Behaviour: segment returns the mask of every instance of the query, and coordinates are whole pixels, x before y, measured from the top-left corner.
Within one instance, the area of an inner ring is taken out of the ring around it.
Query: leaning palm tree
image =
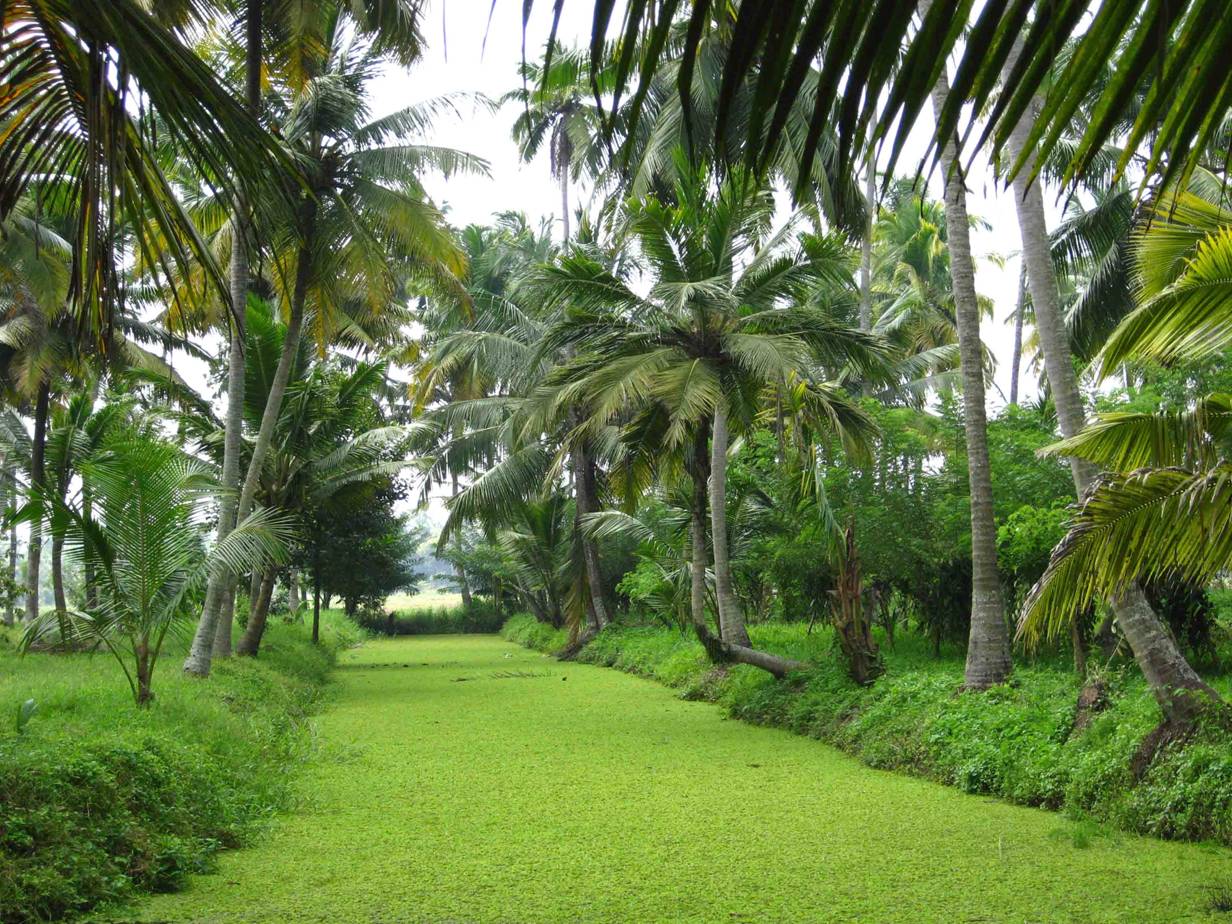
[[[1022,244],[1024,271],[1031,298],[1045,370],[1061,433],[1066,439],[1077,437],[1085,426],[1085,414],[1074,365],[1043,200],[1042,178],[1033,183],[1025,169],[1012,182]],[[1183,698],[1198,680],[1174,640],[1156,615],[1138,583],[1127,583],[1110,600],[1112,611],[1166,716],[1181,708],[1178,698]],[[1097,476],[1097,469],[1085,458],[1077,454],[1069,459],[1076,492],[1080,498],[1089,491]],[[1028,148],[1030,136],[1030,120],[1042,105],[1037,99],[1010,136],[1008,155],[1015,159]],[[1083,663],[1083,641],[1075,620],[1072,635],[1076,663]]]
[[[286,524],[267,510],[256,513],[207,551],[202,543],[209,502],[218,487],[205,465],[184,455],[178,448],[150,437],[149,433],[129,434],[115,437],[80,470],[93,502],[89,509],[54,496],[36,495],[22,515],[27,519],[41,518],[65,533],[69,552],[93,568],[96,577],[94,598],[82,609],[67,611],[67,624],[73,639],[104,646],[122,666],[138,707],[153,700],[152,678],[167,635],[188,620],[209,573],[223,570],[235,573],[277,558],[285,548]],[[30,624],[22,641],[27,648],[58,624],[54,614],[49,612]]]
[[[817,259],[808,242],[796,248],[793,223],[771,235],[772,196],[735,174],[712,193],[706,176],[684,176],[677,184],[670,206],[654,198],[628,204],[625,224],[638,249],[651,285],[646,297],[594,258],[575,252],[547,270],[541,284],[547,297],[563,306],[564,318],[545,339],[545,349],[576,350],[576,356],[555,374],[529,427],[536,428],[543,415],[560,414],[578,402],[589,414],[566,438],[570,442],[593,436],[614,422],[624,423],[624,437],[668,464],[683,465],[692,480],[692,618],[695,631],[713,658],[754,664],[780,676],[800,664],[752,648],[732,582],[727,517],[726,467],[731,428],[750,425],[764,405],[767,393],[786,381],[801,392],[814,416],[851,443],[872,429],[868,419],[839,389],[819,378],[826,368],[865,367],[877,344],[869,335],[836,324],[828,314],[808,308],[805,293],[817,285],[849,282],[846,260]],[[705,523],[709,507],[719,633],[713,635],[705,618]]]
[[[1227,498],[1227,425],[1232,409],[1228,396],[1212,395],[1184,413],[1108,415],[1053,447],[1053,451],[1108,470],[1086,492],[1072,526],[1025,605],[1019,632],[1031,639],[1054,634],[1096,598],[1121,599],[1141,581],[1163,576],[1192,581],[1207,580],[1229,566],[1224,520],[1232,511]],[[1149,221],[1136,233],[1132,245],[1139,306],[1118,326],[1098,358],[1106,374],[1135,359],[1167,362],[1205,357],[1226,349],[1232,341],[1232,288],[1228,283],[1232,213],[1223,185],[1216,176],[1198,171],[1186,188],[1169,188],[1154,205]],[[1185,728],[1212,694],[1147,608],[1116,615],[1164,714],[1165,727]]]

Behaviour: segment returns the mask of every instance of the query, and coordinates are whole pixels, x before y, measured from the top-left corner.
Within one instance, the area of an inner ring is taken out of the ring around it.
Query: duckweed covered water
[[[1226,919],[1208,911],[1212,887],[1232,881],[1232,852],[1120,835],[1107,836],[1050,812],[1009,806],[917,779],[873,770],[816,741],[723,719],[717,706],[681,701],[668,689],[614,670],[559,662],[488,635],[376,640],[342,657],[334,706],[318,721],[322,755],[302,776],[303,807],[282,820],[261,846],[223,855],[217,874],[196,878],[188,892],[156,898],[141,909],[139,920],[185,922],[838,922],[1169,923]]]

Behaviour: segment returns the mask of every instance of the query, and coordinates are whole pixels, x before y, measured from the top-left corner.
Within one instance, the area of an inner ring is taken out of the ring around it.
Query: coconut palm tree
[[[608,67],[592,74],[587,53],[551,44],[540,62],[526,62],[521,69],[523,86],[507,93],[500,100],[502,105],[513,103],[521,109],[514,122],[512,133],[524,162],[532,161],[546,141],[549,149],[551,174],[560,183],[562,240],[568,242],[571,236],[569,193],[569,183],[577,181],[584,171],[595,176],[602,168],[609,150],[604,141],[604,114],[595,96],[604,92]]]
[[[1141,581],[1164,575],[1183,580],[1204,580],[1222,569],[1226,551],[1220,520],[1228,511],[1223,485],[1228,397],[1214,394],[1184,413],[1108,415],[1053,447],[1053,451],[1110,470],[1089,488],[1067,536],[1056,549],[1048,569],[1024,607],[1019,632],[1035,639],[1068,625],[1076,609],[1103,595],[1120,605]],[[1226,267],[1232,264],[1227,244],[1232,212],[1220,179],[1199,170],[1186,188],[1169,188],[1154,204],[1149,220],[1135,234],[1131,244],[1139,305],[1116,329],[1098,358],[1105,375],[1134,358],[1168,362],[1196,358],[1226,349],[1232,339],[1228,332],[1232,290],[1228,287]],[[1117,607],[1117,619],[1163,711],[1166,726],[1184,728],[1212,694],[1147,607]]]
[[[540,284],[549,299],[563,306],[564,318],[545,338],[545,348],[578,351],[556,375],[549,402],[558,411],[581,401],[589,418],[571,431],[569,441],[592,435],[615,421],[625,421],[625,438],[635,433],[662,456],[675,454],[693,478],[693,623],[712,657],[754,664],[780,675],[800,665],[753,649],[733,590],[728,543],[726,468],[731,424],[746,425],[758,414],[767,391],[786,381],[799,388],[817,418],[828,422],[836,433],[852,440],[871,429],[866,417],[837,389],[817,378],[824,368],[866,367],[875,341],[802,304],[808,287],[847,280],[846,263],[815,259],[808,244],[794,248],[792,224],[771,235],[772,197],[740,175],[728,179],[713,194],[705,177],[687,176],[678,182],[671,205],[652,199],[629,204],[625,224],[651,283],[649,296],[642,296],[603,264],[581,253],[569,255],[547,270]],[[709,506],[719,633],[713,636],[705,620],[705,516]]]
[[[306,319],[322,349],[341,328],[353,329],[350,319],[358,301],[378,313],[392,302],[409,277],[449,287],[464,263],[439,214],[417,180],[426,169],[484,171],[484,162],[453,150],[409,142],[408,135],[421,130],[441,105],[434,103],[411,106],[376,120],[370,119],[365,89],[385,61],[380,41],[366,42],[351,35],[339,8],[331,8],[321,24],[324,54],[313,68],[291,74],[284,83],[292,98],[267,100],[270,115],[282,125],[284,141],[302,166],[308,180],[292,218],[284,226],[263,230],[272,240],[271,281],[288,322],[283,354],[276,368],[236,506],[237,519],[251,512]],[[185,666],[191,673],[206,674],[221,609],[225,608],[233,590],[225,586],[206,595],[218,608],[205,610]]]

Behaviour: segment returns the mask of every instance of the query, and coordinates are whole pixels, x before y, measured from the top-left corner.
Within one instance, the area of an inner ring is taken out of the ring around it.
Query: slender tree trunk
[[[872,250],[876,211],[876,179],[875,146],[870,143],[866,168],[865,203],[868,214],[862,243],[860,273],[859,327],[863,331],[870,331],[872,322]]]
[[[1070,344],[1061,309],[1059,287],[1050,250],[1046,215],[1040,182],[1030,182],[1030,164],[1014,178],[1013,189],[1023,248],[1023,255],[1045,367],[1062,434],[1069,438],[1085,428],[1085,413],[1074,367]],[[1195,691],[1217,700],[1217,694],[1194,671],[1136,583],[1131,585],[1110,601],[1118,623],[1168,722],[1185,722],[1191,719],[1196,707]],[[1070,465],[1078,497],[1084,496],[1094,482],[1098,472],[1090,462],[1072,456]],[[1010,155],[1014,160],[1025,148],[1038,102],[1034,102],[1011,134]]]
[[[1009,400],[1009,405],[1018,406],[1025,309],[1026,291],[1024,280],[1020,278],[1014,324],[1014,329]]]
[[[313,614],[311,640],[313,644],[319,644],[320,635],[321,588],[317,569],[314,566],[313,575]]]
[[[245,372],[245,336],[247,300],[250,278],[248,247],[251,243],[246,199],[241,191],[233,219],[233,237],[230,270],[230,336],[228,352],[228,401],[224,430],[224,453],[217,538],[222,541],[235,527],[240,478],[240,461],[242,450]],[[209,579],[202,613],[183,668],[187,674],[208,677],[215,652],[224,657],[230,653],[230,624],[223,629],[224,640],[216,642],[221,612],[234,613],[235,576],[221,573]],[[255,119],[260,117],[260,77],[262,57],[262,17],[264,0],[249,0],[246,9],[245,93],[247,107]]]
[[[83,563],[84,606],[87,611],[93,611],[98,604],[97,587],[97,576],[92,558],[86,557]],[[87,484],[83,481],[81,491],[83,516],[87,519],[91,519],[93,506],[92,493]]]
[[[597,545],[592,538],[582,536],[581,543],[591,608],[596,630],[601,631],[609,625],[610,619],[606,605]],[[587,445],[582,444],[573,453],[576,511],[579,524],[582,517],[598,510],[597,494],[593,461],[590,456]]]
[[[263,575],[257,600],[253,604],[244,633],[236,649],[238,655],[253,657],[257,656],[265,628],[277,572],[272,568]]]
[[[562,214],[563,243],[567,245],[571,236],[569,207],[568,184],[569,165],[567,157],[560,169],[560,174],[559,178]]]
[[[294,361],[298,353],[309,281],[311,277],[313,246],[315,235],[315,200],[309,200],[304,208],[304,220],[301,224],[304,239],[297,256],[296,275],[282,350],[271,384],[258,433],[254,444],[236,516],[237,524],[243,522],[252,510],[264,462],[270,448]]]
[[[18,554],[18,539],[16,523],[10,523],[8,531],[8,574],[11,587],[17,588]],[[7,509],[16,507],[18,490],[16,461],[11,458],[7,458],[5,466],[5,476],[7,487]],[[16,599],[14,595],[8,602],[7,611],[9,624],[13,624],[17,620],[16,607]]]
[[[0,462],[0,510],[5,516],[9,516],[9,460],[6,455]],[[13,626],[16,618],[14,608],[11,603],[4,608],[3,623],[7,626]]]
[[[972,613],[964,682],[969,689],[980,690],[1005,681],[1011,670],[1009,636],[996,557],[996,535],[988,445],[979,308],[975,287],[964,179],[954,139],[949,137],[941,148],[940,165],[945,182],[945,214],[959,346],[964,403],[964,424],[968,457],[971,511],[973,582]],[[933,108],[939,117],[950,90],[944,68],[932,92]]]
[[[288,605],[289,609],[292,614],[297,614],[300,606],[300,577],[298,568],[291,568],[288,572]]]
[[[720,634],[723,641],[734,645],[751,646],[739,601],[734,593],[729,553],[726,517],[726,478],[728,439],[727,409],[721,401],[715,408],[711,435],[710,494],[709,502],[712,525],[712,541],[716,595],[719,616]]]
[[[454,536],[454,545],[456,558],[454,564],[455,575],[458,582],[464,608],[469,610],[472,605],[472,596],[471,591],[465,570],[460,558],[462,550],[461,537],[459,532],[455,531]],[[456,474],[451,476],[452,496],[456,497],[459,492],[458,479]]]
[[[30,470],[30,483],[32,491],[42,489],[45,485],[45,450],[50,401],[50,384],[44,381],[39,386],[36,400]],[[37,519],[31,522],[27,556],[27,577],[26,618],[30,622],[38,617],[39,609],[40,570],[42,546],[42,534],[41,523]]]

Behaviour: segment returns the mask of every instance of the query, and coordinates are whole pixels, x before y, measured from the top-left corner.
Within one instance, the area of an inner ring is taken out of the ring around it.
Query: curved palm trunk
[[[231,333],[228,350],[228,402],[224,430],[224,457],[222,466],[218,541],[224,539],[235,526],[240,479],[245,375],[245,332],[247,297],[250,279],[245,201],[241,195],[233,220],[235,224],[230,269]],[[208,676],[213,656],[228,657],[231,646],[231,617],[234,607],[235,580],[233,576],[222,574],[209,579],[202,613],[183,667],[185,672],[197,676]],[[260,76],[262,52],[262,16],[264,0],[248,0],[246,25],[245,86],[246,105],[255,118],[260,116]],[[226,625],[220,630],[220,621],[225,615]]]
[[[690,473],[693,481],[693,492],[691,508],[690,613],[693,630],[713,663],[743,663],[758,667],[780,678],[793,671],[807,669],[808,664],[754,649],[747,644],[734,643],[715,635],[708,625],[705,614],[706,588],[706,521],[708,486],[714,484],[706,462],[707,433],[704,428],[700,428],[695,438],[695,461]]]
[[[712,540],[716,593],[721,638],[725,642],[746,647],[751,644],[744,621],[740,603],[734,594],[729,552],[726,517],[726,481],[728,433],[726,408],[721,401],[715,408],[712,429],[709,498],[712,527]]]
[[[39,386],[36,400],[30,470],[30,483],[32,491],[43,488],[45,481],[45,448],[50,399],[50,384],[44,381]],[[27,554],[25,618],[29,621],[37,619],[39,611],[40,570],[42,546],[42,532],[40,522],[36,519],[31,523]]]
[[[1030,170],[1027,166],[1014,177],[1013,190],[1023,249],[1023,258],[1047,375],[1062,435],[1069,438],[1085,427],[1085,415],[1060,301],[1059,288],[1049,242],[1046,213],[1040,183],[1030,181]],[[1218,700],[1218,696],[1194,671],[1136,583],[1110,601],[1118,624],[1168,722],[1188,722],[1199,704],[1195,692]],[[1098,472],[1090,462],[1074,457],[1069,460],[1078,497],[1082,497],[1094,482]],[[1027,143],[1031,122],[1024,117],[1011,134],[1010,155],[1015,161]],[[1037,103],[1027,110],[1032,117]]]
[[[964,402],[964,427],[967,447],[970,489],[973,577],[971,622],[964,683],[969,689],[980,690],[1006,681],[1011,669],[1009,636],[996,557],[996,536],[988,445],[979,308],[976,294],[963,173],[957,157],[956,143],[947,138],[939,157],[945,183],[945,214],[959,346]],[[940,113],[950,90],[944,68],[931,94],[935,113]]]
[[[258,595],[253,604],[245,631],[235,651],[238,655],[255,657],[258,653],[266,624],[277,572],[271,569],[263,575]]]

